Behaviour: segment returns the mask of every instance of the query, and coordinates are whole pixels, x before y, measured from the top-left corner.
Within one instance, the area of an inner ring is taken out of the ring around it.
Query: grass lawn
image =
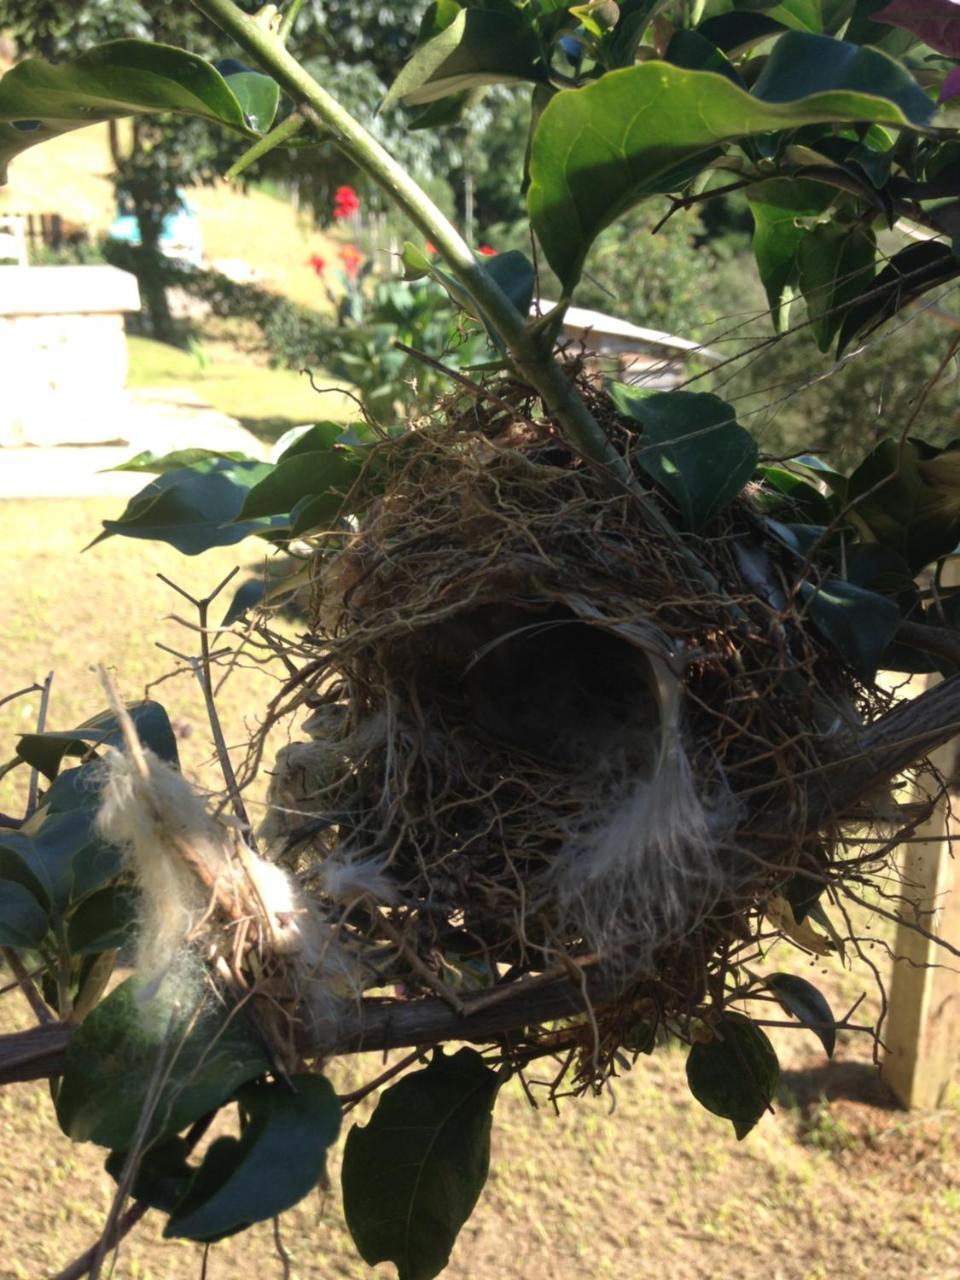
[[[889,1108],[877,1087],[866,1040],[842,1032],[836,1065],[827,1067],[818,1042],[806,1032],[771,1031],[786,1067],[776,1109],[739,1145],[728,1124],[701,1110],[687,1094],[682,1049],[667,1047],[640,1061],[603,1097],[567,1101],[558,1118],[549,1108],[531,1109],[516,1081],[507,1085],[496,1109],[491,1176],[475,1214],[464,1230],[446,1275],[452,1280],[622,1280],[651,1273],[675,1280],[722,1276],[764,1280],[960,1280],[960,1116],[955,1110],[909,1115]],[[196,595],[210,589],[234,563],[255,564],[263,549],[253,541],[188,560],[160,545],[116,539],[79,554],[113,504],[102,501],[21,502],[0,503],[0,581],[5,605],[2,650],[3,692],[57,671],[48,726],[66,729],[102,707],[91,663],[112,665],[125,696],[136,697],[173,665],[156,640],[192,651],[191,637],[166,615],[188,610],[154,575],[163,571]],[[70,1144],[55,1127],[47,1087],[16,1085],[0,1093],[0,1195],[0,1278],[35,1280],[54,1274],[94,1240],[114,1191],[98,1148]],[[294,1280],[331,1280],[372,1274],[356,1257],[341,1220],[338,1155],[331,1160],[329,1191],[311,1196],[286,1216],[283,1228]],[[162,1221],[152,1213],[123,1246],[114,1280],[179,1280],[200,1275],[201,1251],[192,1244],[161,1242]],[[210,737],[195,681],[187,674],[153,689],[175,719],[186,768],[209,781]],[[282,1276],[268,1223],[213,1247],[207,1273],[211,1280]],[[229,742],[239,744],[273,685],[261,672],[241,669],[226,687],[220,704]],[[870,984],[866,975],[783,948],[769,966],[809,974],[840,1006]],[[38,708],[36,695],[0,707],[0,726],[8,758],[16,732],[32,728]],[[382,1070],[381,1058],[331,1064],[330,1075],[341,1092]],[[21,800],[25,781],[16,772],[0,784],[0,810],[9,811]],[[0,1004],[0,1026],[26,1025],[28,1014],[15,994]]]
[[[240,350],[223,342],[212,344],[208,353],[201,342],[201,356],[145,337],[131,336],[128,340],[129,369],[128,382],[129,387],[157,388],[186,387],[266,441],[271,443],[292,426],[324,419],[348,422],[358,414],[354,402],[318,373],[314,379],[318,387],[329,389],[320,394],[313,389],[306,375],[290,370],[268,368]]]

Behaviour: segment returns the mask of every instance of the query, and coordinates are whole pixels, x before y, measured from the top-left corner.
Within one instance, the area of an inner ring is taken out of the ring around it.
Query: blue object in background
[[[203,254],[202,233],[196,210],[191,206],[183,192],[178,192],[179,208],[163,218],[159,240],[159,249],[163,255],[198,267],[202,265]],[[129,211],[129,204],[121,198],[118,214],[109,227],[107,235],[110,239],[136,246],[141,244],[140,229],[135,215]]]

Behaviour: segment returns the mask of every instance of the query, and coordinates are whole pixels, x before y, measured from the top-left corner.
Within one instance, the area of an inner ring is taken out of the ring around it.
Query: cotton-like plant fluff
[[[120,848],[141,892],[135,964],[149,994],[169,977],[181,983],[189,976],[199,981],[201,951],[206,959],[230,955],[233,934],[212,908],[214,899],[252,903],[250,913],[260,929],[263,947],[286,964],[291,987],[320,1035],[323,1023],[336,1020],[340,1003],[363,988],[363,970],[338,943],[335,932],[289,871],[256,855],[239,840],[235,831],[209,814],[203,799],[176,769],[143,747],[141,764],[120,751],[110,750],[104,762],[97,825],[104,837]]]

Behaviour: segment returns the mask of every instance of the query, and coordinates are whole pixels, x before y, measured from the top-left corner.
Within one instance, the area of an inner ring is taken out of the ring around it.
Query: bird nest
[[[797,569],[768,544],[749,493],[714,519],[702,536],[678,535],[650,507],[672,515],[662,494],[639,496],[572,452],[545,422],[472,410],[452,423],[431,423],[374,451],[358,524],[315,561],[311,640],[317,655],[295,696],[310,707],[308,739],[281,750],[272,777],[270,846],[328,905],[341,937],[372,958],[365,986],[399,985],[403,995],[497,989],[545,972],[602,971],[610,997],[598,1016],[611,1052],[637,1018],[669,1023],[722,1004],[730,971],[772,930],[764,915],[772,898],[816,895],[840,870],[833,829],[808,817],[809,781],[849,755],[856,730],[889,704],[887,695],[860,680],[811,628],[793,586]],[[609,431],[625,447],[625,429],[605,405]]]

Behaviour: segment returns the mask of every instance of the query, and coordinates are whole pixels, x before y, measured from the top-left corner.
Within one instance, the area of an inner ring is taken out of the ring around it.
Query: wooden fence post
[[[889,1009],[884,1038],[887,1047],[881,1074],[905,1107],[934,1108],[940,1106],[960,1063],[960,959],[904,924],[898,925],[894,947],[896,955],[889,992]],[[960,752],[956,737],[932,755],[934,762],[951,784],[951,796],[958,814],[947,814],[947,804],[941,803],[901,852],[900,864],[904,883],[902,892],[909,901],[902,914],[953,944],[960,947],[960,876],[953,856],[960,855],[960,791],[956,788]]]

